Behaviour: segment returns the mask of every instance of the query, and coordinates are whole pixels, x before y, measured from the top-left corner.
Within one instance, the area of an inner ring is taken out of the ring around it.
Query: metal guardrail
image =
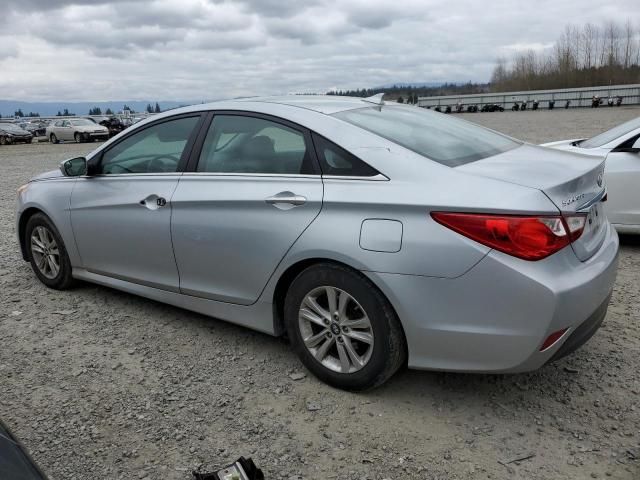
[[[521,103],[526,101],[530,103],[537,99],[540,108],[547,108],[550,101],[555,101],[555,108],[563,108],[567,100],[571,102],[569,107],[591,107],[592,96],[597,95],[602,99],[605,105],[609,95],[615,99],[619,96],[623,98],[622,105],[635,105],[640,104],[640,84],[633,84],[629,85],[620,85],[563,89],[536,90],[464,95],[450,95],[418,98],[418,106],[424,107],[449,106],[455,107],[458,102],[462,102],[463,106],[476,105],[480,108],[487,104],[497,104],[509,110],[516,103]]]

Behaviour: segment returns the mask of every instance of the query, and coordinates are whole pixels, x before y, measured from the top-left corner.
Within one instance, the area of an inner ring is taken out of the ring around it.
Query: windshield
[[[640,117],[631,120],[593,137],[578,144],[582,148],[595,148],[600,147],[625,135],[636,129],[640,128]]]
[[[96,123],[92,121],[87,119],[74,119],[76,120],[71,120],[71,124],[75,126],[85,126],[89,125],[90,126],[94,126],[95,124]]]
[[[462,120],[452,118],[444,114],[416,107],[385,106],[381,107],[368,107],[338,112],[334,116],[389,140],[437,162],[452,167],[459,166],[507,151],[520,145],[520,143],[510,138]]]

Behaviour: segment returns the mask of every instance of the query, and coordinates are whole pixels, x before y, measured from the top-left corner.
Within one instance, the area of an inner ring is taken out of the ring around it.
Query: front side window
[[[408,106],[404,107],[398,106],[387,105],[380,107],[368,107],[348,110],[332,114],[336,117],[395,143],[437,162],[450,167],[454,167],[492,156],[517,147],[521,144],[513,139],[476,125],[434,111]]]
[[[261,118],[237,115],[216,115],[206,136],[197,168],[198,172],[222,173],[302,174],[313,173],[312,161],[304,134],[280,123]]]
[[[167,121],[141,130],[133,134],[106,151],[103,155],[98,171],[101,174],[159,173],[165,173],[176,172],[185,147],[200,117],[196,116]]]

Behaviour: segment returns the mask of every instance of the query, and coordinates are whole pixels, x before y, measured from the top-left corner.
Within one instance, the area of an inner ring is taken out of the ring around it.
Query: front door
[[[129,136],[105,150],[99,157],[91,160],[90,176],[79,178],[71,195],[71,220],[83,267],[91,272],[166,290],[178,291],[179,285],[178,274],[172,248],[170,228],[171,214],[171,198],[180,177],[180,170],[185,161],[200,115],[169,120],[136,130]]]
[[[255,302],[279,263],[296,240],[320,212],[323,190],[321,178],[316,174],[315,161],[308,133],[294,126],[259,117],[229,114],[215,116],[204,142],[197,166],[197,172],[183,174],[173,197],[172,239],[180,276],[180,289],[185,294],[245,305]]]
[[[73,140],[73,133],[71,123],[68,119],[61,122],[60,127],[56,127],[55,132],[56,135],[59,140]]]

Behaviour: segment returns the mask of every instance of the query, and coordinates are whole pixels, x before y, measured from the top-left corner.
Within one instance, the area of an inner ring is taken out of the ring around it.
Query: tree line
[[[335,90],[327,92],[326,95],[348,96],[361,97],[365,98],[380,93],[385,93],[385,100],[394,100],[400,103],[417,104],[419,97],[425,96],[456,95],[486,93],[489,91],[489,84],[485,83],[475,83],[469,82],[465,84],[447,83],[436,86],[395,85],[391,87],[371,88],[367,88],[351,90]]]
[[[498,58],[492,74],[490,88],[492,92],[600,86],[618,84],[640,83],[640,29],[629,20],[623,24],[613,21],[598,25],[588,23],[582,26],[567,25],[553,46],[542,51],[528,50],[514,53],[511,59]]]
[[[35,112],[30,112],[27,114],[26,114],[20,109],[18,109],[18,110],[14,112],[14,117],[18,118],[29,117],[38,117],[40,116],[39,113]],[[1,119],[1,114],[0,117]]]

